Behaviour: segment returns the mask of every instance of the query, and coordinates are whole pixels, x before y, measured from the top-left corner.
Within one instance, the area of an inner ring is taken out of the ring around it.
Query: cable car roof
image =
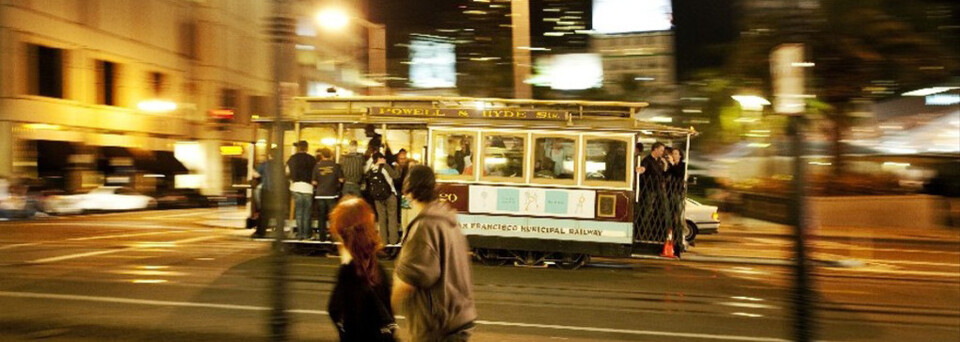
[[[425,96],[353,96],[349,97],[295,97],[296,108],[283,119],[303,123],[338,123],[404,125],[540,129],[562,129],[594,131],[639,132],[647,135],[674,138],[679,138],[698,134],[694,130],[653,123],[639,120],[636,115],[649,103],[642,102],[508,99],[463,97]],[[532,116],[522,119],[513,117],[499,118],[480,117],[479,112],[498,112],[528,114]],[[563,116],[532,120],[534,111],[547,114],[559,112]],[[415,109],[420,116],[377,115],[376,109],[382,114],[390,111],[410,113]],[[273,118],[258,118],[256,122],[272,122]],[[460,111],[461,117],[451,117],[450,111]]]

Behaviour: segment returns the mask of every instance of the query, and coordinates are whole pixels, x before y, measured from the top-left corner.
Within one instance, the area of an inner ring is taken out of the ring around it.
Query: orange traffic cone
[[[665,244],[662,253],[659,255],[662,257],[672,258],[676,258],[674,251],[673,232],[671,227],[668,232],[667,240]]]

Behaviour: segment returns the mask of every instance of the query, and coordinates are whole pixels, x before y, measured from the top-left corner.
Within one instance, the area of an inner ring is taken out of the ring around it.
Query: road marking
[[[38,245],[41,243],[21,243],[19,244],[15,244],[0,246],[0,250],[10,249],[14,248],[32,246]]]
[[[168,231],[156,232],[136,233],[122,234],[108,235],[104,235],[88,237],[74,238],[66,239],[66,241],[83,241],[103,239],[119,238],[130,237],[166,234],[181,233],[186,231],[178,230],[180,231]]]
[[[50,222],[48,223],[36,223],[26,224],[29,226],[81,226],[104,227],[119,227],[126,228],[149,229],[161,229],[184,230],[189,230],[190,228],[156,225],[144,225],[136,223],[126,222],[113,223],[113,222],[90,223],[86,222]]]
[[[198,212],[183,213],[179,214],[165,215],[156,216],[144,217],[144,219],[163,219],[177,217],[195,216],[212,214],[211,212],[207,211],[200,211]]]
[[[952,263],[925,262],[919,261],[895,260],[885,259],[862,259],[861,261],[868,263],[895,264],[911,265],[932,266],[942,266],[947,267],[960,268],[960,264]]]
[[[72,254],[29,261],[26,263],[35,264],[48,263],[79,258],[116,253],[141,249],[153,248],[157,247],[153,244],[149,244],[147,245],[140,245],[118,249],[80,253]],[[200,237],[179,240],[168,242],[159,242],[154,244],[163,244],[163,247],[174,247],[178,244],[196,242],[219,238],[221,236],[204,236]]]
[[[573,331],[600,333],[610,333],[632,335],[675,337],[690,339],[759,342],[790,342],[786,339],[762,337],[694,333],[642,330],[620,329],[579,326],[553,325],[498,321],[478,320],[474,322],[479,325]],[[255,311],[268,311],[272,308],[261,306],[226,304],[167,301],[109,297],[23,292],[16,292],[0,291],[0,297],[38,299],[50,299],[110,303],[177,307],[210,308],[217,309]],[[315,315],[328,315],[327,311],[320,310],[288,309],[288,313]],[[397,316],[397,319],[404,319],[404,316]]]

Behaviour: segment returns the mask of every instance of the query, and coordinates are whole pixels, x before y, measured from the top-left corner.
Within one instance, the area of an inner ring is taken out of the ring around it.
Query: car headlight
[[[711,216],[712,220],[720,222],[720,217],[718,212],[713,212]]]

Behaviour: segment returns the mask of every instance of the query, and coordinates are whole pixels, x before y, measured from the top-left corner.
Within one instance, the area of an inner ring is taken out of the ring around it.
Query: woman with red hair
[[[331,233],[340,244],[341,266],[338,273],[338,278],[328,305],[328,311],[339,332],[341,341],[395,341],[396,324],[390,304],[391,280],[377,260],[378,253],[383,247],[377,230],[373,211],[363,199],[355,197],[345,197],[336,206],[330,215]]]

